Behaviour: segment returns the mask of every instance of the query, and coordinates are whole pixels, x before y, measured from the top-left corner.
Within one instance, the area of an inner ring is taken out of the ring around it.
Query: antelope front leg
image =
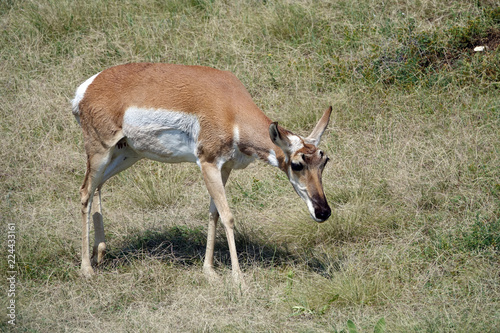
[[[210,280],[217,280],[218,278],[213,266],[214,251],[216,230],[217,223],[219,218],[219,214],[216,206],[212,197],[211,196],[210,203],[209,218],[209,222],[207,236],[207,243],[204,264],[204,271],[207,276]],[[221,174],[223,185],[225,186],[229,176],[231,169],[222,169]]]
[[[220,170],[215,165],[208,163],[203,163],[201,166],[205,183],[211,197],[218,212],[225,230],[231,257],[232,273],[233,278],[236,283],[244,283],[238,260],[235,243],[234,234],[234,219],[228,205],[225,193],[223,178]],[[207,250],[210,250],[208,261],[205,258],[205,262],[209,267],[213,259],[213,247],[215,232],[211,232],[215,229],[215,221],[213,224],[209,224],[209,238],[207,242]],[[209,249],[209,243],[212,248]],[[211,269],[213,272],[213,265]]]
[[[96,192],[93,202],[93,206],[92,211],[94,212],[92,216],[94,225],[94,230],[95,234],[92,258],[92,264],[97,265],[101,263],[105,254],[106,249],[103,220],[102,210],[101,193],[101,188],[99,187]]]

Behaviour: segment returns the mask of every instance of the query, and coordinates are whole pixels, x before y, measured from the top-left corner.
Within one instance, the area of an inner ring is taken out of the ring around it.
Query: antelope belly
[[[175,111],[156,109],[150,109],[134,107],[130,107],[125,111],[123,123],[123,132],[127,139],[128,145],[137,152],[140,156],[162,162],[174,163],[183,162],[198,162],[197,152],[197,145],[200,128],[199,122],[196,116]]]

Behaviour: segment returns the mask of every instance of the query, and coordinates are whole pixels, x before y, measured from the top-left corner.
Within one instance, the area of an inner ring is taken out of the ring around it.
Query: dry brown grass
[[[179,1],[21,1],[0,3],[0,84],[1,108],[0,172],[2,195],[0,214],[3,224],[16,223],[17,331],[26,332],[103,330],[113,332],[143,331],[150,332],[346,332],[349,319],[363,332],[371,332],[380,318],[385,318],[387,332],[499,332],[500,159],[498,82],[499,62],[498,48],[479,55],[462,48],[461,42],[486,38],[481,34],[498,28],[498,10],[491,1],[421,1],[419,5],[400,1],[269,2]],[[130,61],[157,61],[206,65],[233,71],[246,85],[256,101],[269,116],[298,133],[307,134],[327,104],[334,105],[333,123],[321,143],[332,159],[324,173],[324,188],[334,211],[329,221],[320,225],[312,222],[304,206],[279,171],[259,163],[232,174],[227,188],[237,225],[237,245],[248,289],[244,293],[230,282],[230,265],[223,232],[219,231],[215,256],[221,283],[209,284],[202,273],[209,196],[195,165],[165,165],[144,161],[111,180],[103,190],[105,227],[110,251],[94,279],[87,281],[79,277],[80,243],[79,189],[84,173],[84,155],[80,130],[72,117],[69,102],[77,86],[89,76],[109,66]],[[1,236],[1,269],[7,271],[5,237]],[[0,329],[12,330],[1,310]],[[7,299],[2,293],[0,307],[5,310]],[[453,55],[448,65],[443,57]]]

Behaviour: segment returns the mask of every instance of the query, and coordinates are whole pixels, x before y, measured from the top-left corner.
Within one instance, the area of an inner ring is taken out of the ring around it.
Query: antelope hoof
[[[204,267],[203,270],[206,277],[211,283],[218,282],[221,280],[220,276],[217,274],[213,268],[214,267]]]
[[[241,272],[233,272],[232,275],[233,281],[235,285],[240,287],[242,291],[248,289],[242,274]]]
[[[92,260],[92,264],[94,265],[98,265],[102,262],[106,252],[106,244],[103,242],[102,242],[98,244],[98,246],[93,248]]]
[[[95,273],[92,267],[90,266],[83,266],[82,264],[81,270],[81,274],[84,278],[88,279],[95,275]]]

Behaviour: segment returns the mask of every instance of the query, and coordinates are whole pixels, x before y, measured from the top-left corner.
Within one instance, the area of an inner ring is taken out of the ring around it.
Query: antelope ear
[[[280,126],[279,127],[278,122],[274,122],[270,124],[269,129],[269,134],[271,139],[273,143],[283,150],[285,153],[290,154],[292,145],[286,134],[287,131]]]
[[[318,146],[321,139],[321,137],[327,126],[329,122],[330,117],[332,110],[332,106],[330,106],[324,113],[320,120],[318,122],[313,130],[310,135],[306,138],[303,140],[307,143],[315,145],[313,146]]]

